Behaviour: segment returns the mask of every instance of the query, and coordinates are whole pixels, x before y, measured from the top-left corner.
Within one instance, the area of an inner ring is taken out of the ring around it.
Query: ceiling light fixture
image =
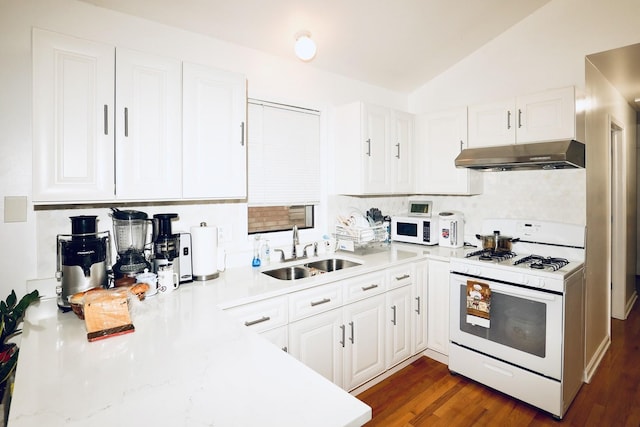
[[[307,31],[299,31],[295,36],[295,41],[294,50],[297,57],[303,61],[310,61],[315,57],[317,49],[314,41],[310,38],[311,34]]]

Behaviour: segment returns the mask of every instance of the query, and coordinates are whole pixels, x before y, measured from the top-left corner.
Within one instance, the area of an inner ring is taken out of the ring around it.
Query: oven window
[[[490,328],[485,328],[467,323],[466,302],[466,285],[460,285],[460,330],[467,333],[534,355],[544,358],[546,354],[546,341],[547,307],[544,303],[494,292],[491,295]]]

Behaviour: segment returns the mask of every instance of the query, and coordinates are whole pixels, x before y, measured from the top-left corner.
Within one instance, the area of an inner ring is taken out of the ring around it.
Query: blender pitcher
[[[117,253],[117,263],[113,266],[114,278],[116,280],[123,277],[135,277],[138,273],[142,273],[146,269],[151,271],[151,265],[144,256],[145,243],[147,235],[147,226],[150,221],[146,213],[132,210],[119,210],[116,208],[112,208],[112,216],[114,231],[114,237]]]

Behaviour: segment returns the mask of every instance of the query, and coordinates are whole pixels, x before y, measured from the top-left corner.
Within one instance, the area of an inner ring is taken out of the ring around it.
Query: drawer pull
[[[245,326],[251,326],[270,320],[270,317],[268,316],[264,316],[261,318],[256,320],[250,321],[246,321],[244,322]]]
[[[312,301],[310,304],[312,307],[323,304],[330,302],[332,300],[329,298],[325,298],[319,301]]]
[[[397,276],[394,278],[398,281],[404,280],[405,279],[410,278],[410,275],[406,274],[401,276]]]
[[[378,287],[380,285],[376,284],[373,284],[369,286],[362,287],[362,291],[366,291],[374,289]]]

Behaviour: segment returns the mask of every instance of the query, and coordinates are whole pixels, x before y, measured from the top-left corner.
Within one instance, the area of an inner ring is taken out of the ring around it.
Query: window
[[[289,230],[294,224],[301,228],[314,227],[314,205],[318,204],[320,199],[320,120],[319,111],[250,99],[248,110],[248,175],[249,233]]]

